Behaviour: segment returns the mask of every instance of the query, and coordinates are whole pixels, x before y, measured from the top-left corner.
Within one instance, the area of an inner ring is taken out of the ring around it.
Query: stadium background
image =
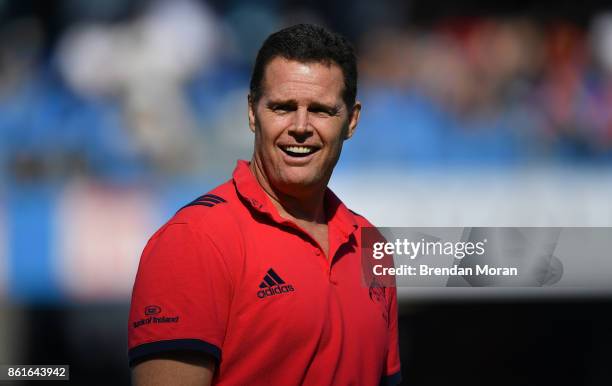
[[[71,364],[72,385],[127,385],[126,316],[132,281],[141,250],[148,236],[181,205],[227,179],[237,158],[250,158],[252,139],[246,124],[246,96],[250,67],[259,46],[266,35],[282,26],[303,21],[324,24],[349,36],[358,49],[361,73],[359,95],[364,107],[357,135],[347,143],[331,185],[347,204],[381,226],[612,226],[612,17],[603,2],[434,0],[392,1],[169,1],[67,0],[52,2],[0,0],[0,364]],[[404,385],[477,384],[520,385],[546,384],[607,385],[612,377],[606,360],[612,339],[611,291],[547,296],[482,296],[478,291],[461,297],[447,292],[401,292],[401,339]]]

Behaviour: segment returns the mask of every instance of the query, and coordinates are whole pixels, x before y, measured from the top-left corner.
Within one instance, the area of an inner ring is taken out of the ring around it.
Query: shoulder
[[[367,218],[351,209],[348,209],[352,216],[359,226],[360,228],[365,227],[375,227]]]
[[[341,217],[346,221],[347,220],[358,225],[358,227],[374,227],[374,225],[368,221],[365,217],[348,207],[333,191],[328,188],[326,191],[326,201],[327,209],[331,212],[337,214]]]
[[[232,251],[234,255],[240,250],[241,243],[239,218],[241,214],[240,209],[243,205],[236,193],[233,184],[229,181],[186,203],[151,237],[152,241],[164,234],[183,234],[197,244],[215,248],[222,252]]]
[[[174,216],[169,220],[168,224],[179,223],[187,224],[196,231],[201,231],[210,232],[228,227],[236,226],[236,207],[243,205],[236,193],[232,183],[229,181],[206,193],[195,198],[178,209]]]

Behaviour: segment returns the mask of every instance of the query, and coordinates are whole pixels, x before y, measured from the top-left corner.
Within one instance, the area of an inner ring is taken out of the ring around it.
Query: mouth
[[[314,146],[296,145],[279,145],[279,148],[286,154],[291,157],[302,158],[309,156],[317,152],[319,148]]]

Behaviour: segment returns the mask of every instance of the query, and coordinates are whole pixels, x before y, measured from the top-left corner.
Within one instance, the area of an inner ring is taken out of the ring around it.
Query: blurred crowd
[[[557,162],[570,161],[609,162],[612,146],[612,15],[598,15],[587,30],[562,20],[544,25],[524,17],[454,19],[441,21],[429,29],[382,30],[374,31],[361,43],[364,99],[369,99],[365,106],[394,106],[389,110],[399,112],[392,122],[387,122],[384,131],[392,130],[398,140],[394,153],[408,147],[411,153],[405,156],[411,159],[420,151],[424,160],[495,162]],[[375,125],[386,113],[382,113],[367,125]],[[412,137],[412,144],[408,143],[403,138]]]
[[[443,16],[423,23],[411,19],[409,11],[392,1],[375,11],[359,0],[343,20],[340,11],[332,17],[315,7],[303,6],[300,2],[192,1],[59,1],[60,7],[29,12],[4,1],[0,7],[0,181],[18,182],[59,180],[76,175],[131,181],[158,176],[180,176],[213,172],[239,158],[249,158],[252,140],[246,122],[246,97],[251,65],[259,45],[270,32],[294,22],[321,23],[348,35],[357,47],[360,69],[359,97],[364,106],[358,134],[345,146],[343,168],[393,165],[397,167],[467,165],[471,166],[576,163],[609,164],[612,160],[612,14],[597,12],[585,23],[559,18],[544,20],[526,15]]]

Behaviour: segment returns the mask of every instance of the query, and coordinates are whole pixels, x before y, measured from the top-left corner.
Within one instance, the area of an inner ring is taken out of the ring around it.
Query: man
[[[185,206],[151,238],[143,253],[134,287],[129,324],[129,353],[135,385],[363,385],[398,384],[400,376],[397,329],[397,306],[395,288],[368,288],[363,279],[360,261],[361,227],[371,226],[364,218],[348,210],[327,186],[345,140],[353,136],[362,106],[355,100],[357,75],[354,51],[344,38],[313,25],[297,25],[270,35],[259,51],[253,71],[248,102],[249,126],[256,136],[252,162],[239,161],[231,180]]]

